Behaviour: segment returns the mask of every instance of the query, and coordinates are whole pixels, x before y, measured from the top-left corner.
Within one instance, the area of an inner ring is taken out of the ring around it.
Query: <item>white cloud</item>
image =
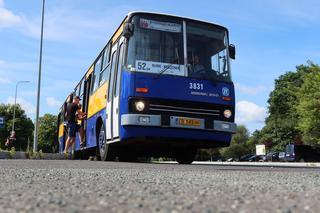
[[[237,83],[235,84],[236,90],[237,90],[245,94],[250,95],[256,95],[267,90],[267,88],[266,87],[261,85],[253,87],[247,86]]]
[[[111,34],[121,22],[124,16],[130,9],[127,7],[119,7],[110,9],[100,16],[91,11],[85,10],[81,10],[65,5],[61,5],[53,8],[47,8],[45,13],[44,34],[44,39],[49,40],[67,42],[74,42],[74,40],[86,40],[91,39],[104,41],[108,38],[106,32]],[[19,30],[26,35],[38,39],[40,36],[40,27],[41,25],[39,17],[28,18],[24,17],[23,20],[23,25]],[[123,14],[123,16],[119,16],[119,14]]]
[[[11,83],[10,79],[9,79],[5,77],[1,77],[0,75],[0,84],[7,84]]]
[[[265,107],[259,106],[256,104],[251,102],[245,101],[240,101],[236,103],[236,123],[240,124],[244,124],[246,125],[252,123],[263,123],[267,115],[267,111]]]
[[[51,107],[60,107],[61,106],[61,102],[55,98],[53,97],[47,97],[46,100],[48,106]]]
[[[33,117],[34,114],[35,116],[36,108],[33,104],[22,98],[17,98],[17,104],[19,104],[22,108],[23,109],[24,109],[26,113],[29,117]],[[14,97],[10,96],[9,96],[6,103],[9,104],[14,104]]]
[[[22,20],[20,16],[16,15],[11,11],[5,8],[4,7],[4,1],[2,0],[0,0],[0,29],[4,28],[13,27],[21,24],[22,22]]]

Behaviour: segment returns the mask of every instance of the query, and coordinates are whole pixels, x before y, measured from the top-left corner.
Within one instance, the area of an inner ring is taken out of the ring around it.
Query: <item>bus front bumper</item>
[[[199,123],[196,125],[190,125],[186,124],[186,125],[177,124],[176,122],[177,118],[181,118],[179,117],[173,116],[172,117],[170,124],[170,126],[163,126],[161,123],[161,115],[141,114],[123,114],[121,117],[121,125],[124,126],[145,126],[164,127],[183,128],[198,129],[218,131],[231,133],[235,133],[236,131],[236,127],[237,127],[235,123],[223,121],[215,120],[213,122],[213,129],[206,129],[204,126],[204,120],[202,119],[197,119]],[[189,119],[189,118],[181,117],[183,119]],[[191,120],[195,118],[191,118],[190,117]]]

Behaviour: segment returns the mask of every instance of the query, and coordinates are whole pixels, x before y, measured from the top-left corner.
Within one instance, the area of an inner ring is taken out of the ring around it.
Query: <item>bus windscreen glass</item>
[[[187,57],[188,61],[186,67],[184,63],[183,24],[182,21],[160,17],[157,18],[153,17],[148,18],[137,16],[133,17],[134,29],[133,36],[129,39],[128,50],[127,65],[130,70],[151,73],[161,73],[164,69],[166,74],[185,76],[186,75],[191,78],[196,78],[200,79],[213,80],[230,81],[227,51],[227,35],[226,30],[211,26],[206,24],[190,23],[186,23],[187,49]],[[186,74],[184,70],[188,70]]]

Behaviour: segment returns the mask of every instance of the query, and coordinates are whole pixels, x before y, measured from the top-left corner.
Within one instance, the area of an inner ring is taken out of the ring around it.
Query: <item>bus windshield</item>
[[[227,50],[227,35],[226,30],[218,28],[214,26],[206,24],[200,24],[196,22],[186,22],[186,45],[184,45],[183,32],[183,25],[182,21],[160,17],[145,17],[135,16],[132,21],[134,25],[134,32],[129,41],[128,48],[127,66],[130,70],[135,71],[151,73],[161,73],[164,69],[166,74],[177,75],[200,79],[230,81]],[[184,46],[188,48],[184,52]],[[187,53],[186,57],[183,52]],[[187,61],[183,60],[187,57]]]

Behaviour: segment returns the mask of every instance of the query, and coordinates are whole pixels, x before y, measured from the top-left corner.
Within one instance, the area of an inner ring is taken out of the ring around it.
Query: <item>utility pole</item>
[[[16,83],[15,94],[14,108],[13,115],[12,128],[12,132],[14,132],[15,126],[15,117],[16,105],[17,95],[18,85],[21,83],[28,83],[31,81],[19,81]]]
[[[43,39],[43,32],[44,18],[45,0],[42,0],[42,15],[41,30],[40,47],[39,66],[38,79],[37,96],[37,100],[36,115],[35,126],[34,137],[33,152],[37,152],[38,138],[39,119],[40,98],[40,93],[41,79],[41,75],[42,57]]]

